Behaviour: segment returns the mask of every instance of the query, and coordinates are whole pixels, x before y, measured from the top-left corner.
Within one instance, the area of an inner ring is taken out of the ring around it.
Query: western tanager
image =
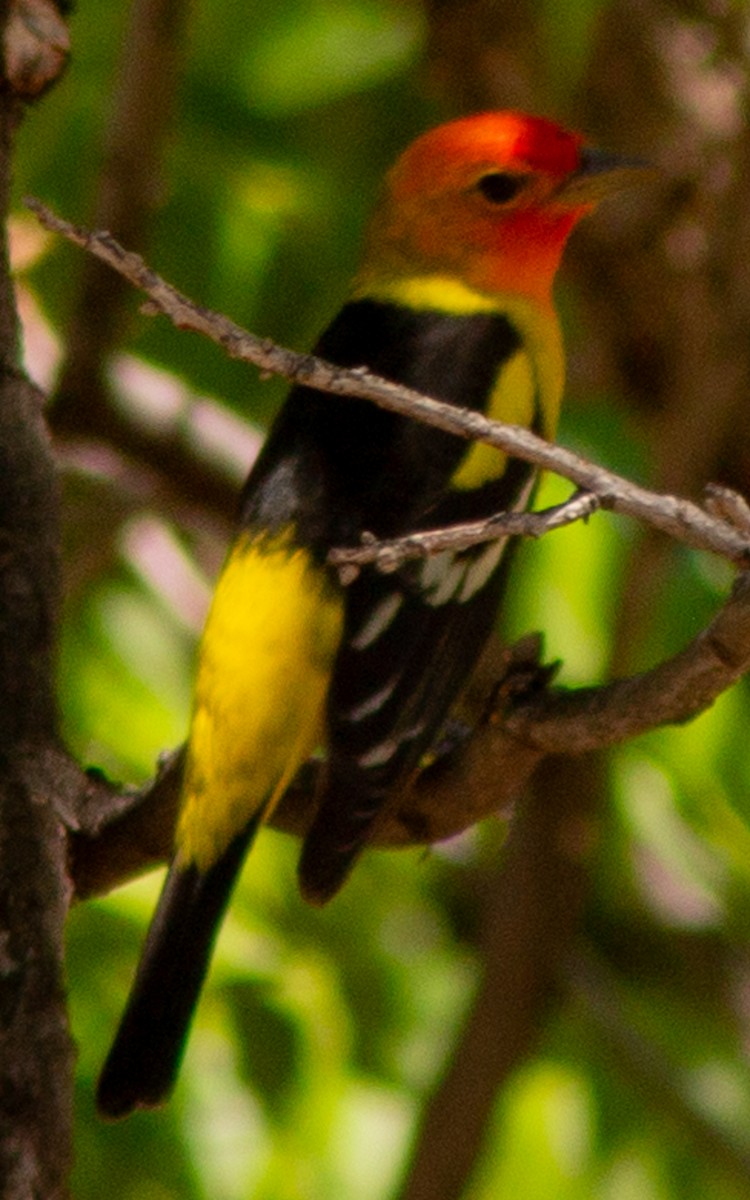
[[[303,894],[314,903],[324,903],[341,886],[389,800],[397,797],[436,738],[495,621],[504,578],[503,540],[460,553],[443,553],[385,575],[366,567],[347,588],[326,561],[330,548],[358,544],[363,530],[384,538],[527,506],[534,486],[534,470],[485,445],[472,444],[361,401],[297,387],[292,390],[243,489],[237,536],[219,580],[202,639],[174,855],[125,1013],[99,1083],[98,1106],[110,1117],[162,1101],[172,1086],[219,922],[248,847],[303,762],[320,745],[326,756],[316,814],[302,847],[299,876]],[[315,353],[342,366],[359,366],[450,403],[554,437],[563,385],[563,350],[550,290],[567,238],[577,221],[621,181],[628,165],[548,120],[502,111],[455,120],[419,137],[388,173],[349,298],[317,344]]]

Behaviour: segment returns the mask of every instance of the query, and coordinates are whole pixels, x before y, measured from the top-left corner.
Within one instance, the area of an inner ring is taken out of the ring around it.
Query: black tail
[[[239,871],[259,823],[257,819],[235,838],[214,866],[202,873],[193,864],[183,868],[175,861],[170,868],[145,943],[132,990],[116,1036],[98,1081],[97,1102],[100,1112],[111,1119],[125,1116],[135,1108],[155,1106],[166,1098],[176,1079],[193,1012],[208,968],[215,938]]]

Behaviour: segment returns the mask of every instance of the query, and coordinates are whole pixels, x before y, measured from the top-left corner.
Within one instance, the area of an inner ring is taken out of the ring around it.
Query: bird
[[[97,1107],[109,1119],[164,1102],[173,1087],[221,919],[249,847],[305,761],[319,748],[324,752],[315,812],[301,849],[297,879],[305,899],[322,905],[339,890],[390,804],[403,792],[440,736],[450,708],[471,673],[497,618],[509,559],[507,539],[406,563],[387,575],[365,565],[348,585],[327,560],[332,548],[358,545],[364,532],[383,539],[529,507],[537,478],[533,467],[487,445],[469,442],[352,397],[335,397],[298,384],[291,389],[241,492],[237,534],[220,575],[201,640],[174,853],[119,1028],[98,1082]],[[348,297],[313,351],[341,368],[364,367],[387,380],[554,439],[563,388],[565,354],[551,290],[567,239],[578,221],[631,177],[634,162],[599,149],[550,119],[510,110],[463,116],[425,132],[409,145],[386,176]]]

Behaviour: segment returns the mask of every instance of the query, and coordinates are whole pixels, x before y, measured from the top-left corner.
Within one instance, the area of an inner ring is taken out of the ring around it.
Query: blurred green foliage
[[[336,903],[321,913],[304,907],[294,888],[295,845],[273,832],[262,835],[225,926],[174,1099],[167,1109],[108,1127],[93,1115],[93,1084],[123,1002],[159,881],[152,876],[73,912],[69,934],[69,985],[79,1064],[76,1200],[100,1200],[104,1190],[119,1200],[383,1200],[397,1187],[422,1103],[445,1063],[478,983],[476,874],[498,853],[496,836],[485,830],[432,853],[370,854]],[[251,8],[218,0],[195,9],[164,174],[163,199],[150,239],[152,264],[187,293],[264,335],[304,349],[338,306],[354,264],[361,227],[386,165],[415,133],[442,116],[424,86],[425,17],[418,4],[387,0],[261,0]],[[615,945],[648,942],[657,927],[692,947],[697,968],[713,948],[739,936],[750,902],[747,755],[737,753],[749,718],[746,689],[737,689],[689,728],[661,730],[616,754],[609,768],[613,799],[602,815],[590,935]],[[472,1200],[522,1196],[540,1200],[727,1200],[748,1193],[711,1165],[665,1107],[612,1066],[611,1049],[584,1003],[570,1000],[547,1030],[541,1047],[503,1094],[469,1193]],[[148,777],[158,752],[182,740],[187,719],[196,630],[130,562],[124,540],[115,538],[112,557],[71,592],[60,654],[61,700],[67,737],[81,757],[130,782]],[[594,682],[606,673],[626,562],[636,533],[630,525],[601,514],[521,552],[506,612],[510,634],[545,629],[548,658],[563,658],[566,683]],[[118,0],[80,1],[73,20],[74,60],[62,83],[24,123],[16,172],[19,191],[35,193],[74,220],[86,220],[96,188],[100,149],[128,8]],[[750,1078],[738,1034],[699,968],[690,988],[671,987],[663,962],[653,962],[651,974],[622,986],[622,1015],[664,1052],[696,1113],[742,1152],[750,1154]],[[134,314],[127,348],[262,426],[284,389],[227,360],[206,342]],[[676,581],[633,660],[642,665],[686,642],[719,601],[727,585],[726,571],[688,554],[677,556]],[[648,478],[648,452],[614,397],[571,398],[560,436],[568,443],[638,478]],[[27,279],[47,319],[60,331],[73,301],[80,257],[55,244],[39,258]],[[565,37],[566,52],[582,69],[598,4],[541,7],[540,26],[550,48]],[[554,502],[567,492],[559,481],[547,480],[542,501]]]

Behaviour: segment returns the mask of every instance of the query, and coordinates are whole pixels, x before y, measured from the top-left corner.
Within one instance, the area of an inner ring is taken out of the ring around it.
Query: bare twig
[[[404,561],[428,556],[443,551],[461,551],[484,542],[511,536],[540,537],[549,532],[580,520],[587,520],[600,506],[599,499],[590,492],[578,491],[564,503],[536,512],[502,512],[482,521],[462,524],[408,535],[401,538],[380,541],[363,534],[363,546],[355,549],[335,549],[329,553],[329,561],[338,567],[357,566],[373,562],[383,574],[394,570]]]
[[[544,756],[579,754],[624,741],[659,725],[684,722],[701,712],[750,668],[750,573],[739,577],[732,593],[709,625],[683,651],[648,672],[601,687],[570,690],[545,686],[549,673],[539,666],[534,645],[529,653],[529,639],[502,654],[490,646],[472,682],[476,712],[486,711],[463,746],[435,769],[423,771],[407,794],[399,796],[372,840],[379,846],[406,846],[439,842],[504,809],[509,809],[525,788],[533,771]],[[87,815],[79,816],[80,834],[73,837],[71,870],[77,893],[82,896],[104,891],[170,855],[182,775],[182,755],[172,755],[154,781],[129,797],[97,788],[95,802],[84,794]],[[307,831],[314,803],[317,764],[311,763],[286,793],[270,824],[297,837]],[[485,701],[495,695],[488,712]]]
[[[390,383],[362,369],[346,370],[309,355],[300,355],[252,335],[222,315],[196,305],[150,269],[139,255],[127,251],[107,233],[84,230],[55,215],[43,203],[31,198],[25,202],[44,225],[100,258],[150,297],[144,312],[164,314],[179,328],[201,333],[222,346],[230,356],[253,364],[262,370],[279,374],[296,383],[330,393],[368,399],[383,408],[406,415],[466,439],[480,440],[514,456],[560,475],[597,496],[600,506],[638,519],[695,548],[707,550],[738,564],[750,564],[750,540],[731,526],[687,500],[650,491],[562,447],[545,441],[525,428],[493,422],[480,413],[452,406]]]

